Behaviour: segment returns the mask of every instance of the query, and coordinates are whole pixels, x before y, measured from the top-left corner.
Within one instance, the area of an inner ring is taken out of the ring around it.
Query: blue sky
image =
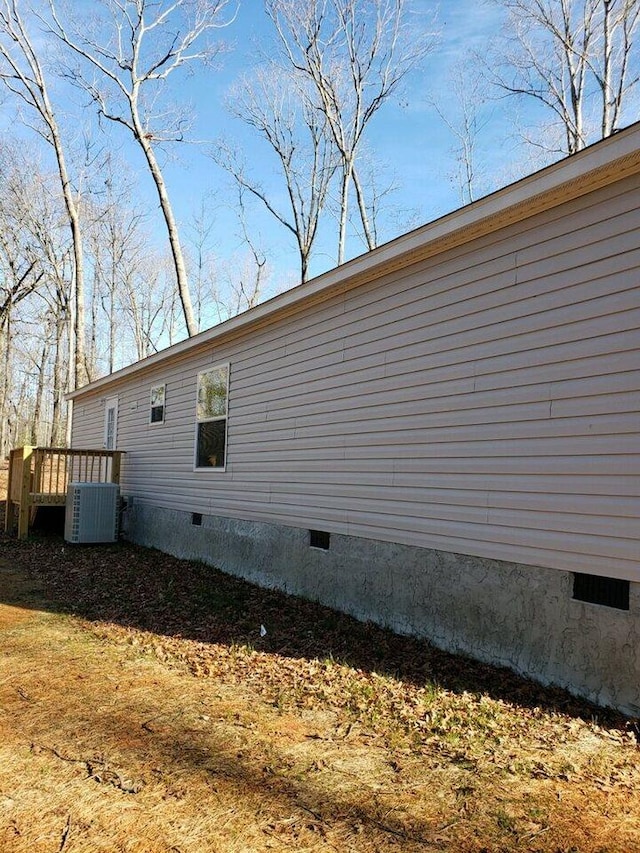
[[[462,60],[471,61],[471,74],[476,73],[469,53],[483,50],[502,24],[502,12],[491,0],[444,0],[437,6],[429,0],[413,0],[415,26],[435,29],[439,35],[433,51],[422,67],[408,77],[402,90],[381,109],[370,126],[366,144],[384,183],[393,183],[396,188],[385,207],[380,236],[383,242],[460,206],[460,194],[451,176],[456,167],[451,150],[453,139],[431,103],[434,98],[448,114],[456,111],[448,77],[453,66]],[[207,146],[220,135],[237,141],[265,187],[277,198],[284,193],[270,150],[241,122],[228,116],[223,102],[240,74],[254,66],[260,47],[267,50],[272,26],[264,11],[262,0],[240,0],[236,20],[217,35],[227,46],[216,67],[177,73],[170,78],[168,97],[193,112],[192,144],[174,145],[166,155],[160,154],[171,198],[181,229],[182,240],[188,250],[190,220],[206,198],[213,220],[210,247],[222,264],[237,265],[242,251],[240,229],[232,205],[234,194],[228,177],[206,154]],[[510,120],[515,106],[512,102],[494,100],[485,109],[486,123],[479,138],[479,157],[485,172],[484,190],[490,191],[532,170],[526,152],[513,133]],[[272,292],[297,283],[298,258],[292,236],[256,203],[249,211],[249,227],[267,253],[272,274]],[[157,246],[166,247],[166,236],[155,191],[140,152],[122,127],[107,125],[108,144],[117,148],[128,166],[134,197],[149,214],[149,226]],[[313,275],[335,266],[337,226],[330,226],[321,235],[310,267]],[[79,126],[73,114],[83,96],[58,87],[53,98],[70,110],[67,128]],[[85,12],[95,8],[90,0],[72,0],[68,8]],[[364,251],[364,244],[352,238],[347,254],[352,257]],[[10,119],[11,110],[2,110],[2,123]],[[93,131],[99,145],[101,131]]]
[[[435,27],[440,34],[439,41],[424,66],[409,77],[400,94],[383,107],[372,123],[366,146],[396,189],[390,198],[386,222],[380,233],[385,240],[459,206],[459,193],[449,176],[454,169],[451,135],[430,103],[430,97],[443,102],[443,109],[451,108],[446,99],[449,69],[472,49],[481,49],[500,26],[501,14],[494,5],[476,0],[448,0],[438,9]],[[265,185],[271,185],[276,195],[282,192],[269,151],[241,122],[226,115],[222,102],[239,75],[256,61],[257,46],[268,44],[271,24],[263,10],[261,0],[243,0],[234,23],[219,33],[228,46],[217,67],[172,81],[174,96],[192,104],[195,115],[192,137],[199,140],[215,139],[219,135],[238,140]],[[204,195],[209,195],[215,219],[212,237],[215,251],[223,257],[236,250],[241,242],[234,213],[226,206],[233,196],[227,176],[205,154],[206,145],[199,144],[176,146],[165,167],[169,188],[186,240],[190,215]],[[490,119],[481,140],[490,173],[510,179],[519,171],[513,167],[523,155],[515,140],[505,137],[504,103],[494,103],[487,108]],[[256,205],[251,210],[251,225],[261,236],[278,277],[293,284],[298,262],[291,236]],[[320,241],[311,269],[317,274],[335,264],[335,238]],[[434,3],[416,0],[417,22],[432,27]],[[140,190],[151,206],[157,206],[149,180],[142,173]],[[364,251],[364,246],[353,239],[348,249],[351,256]],[[130,149],[123,134],[117,134],[126,150]],[[131,151],[134,161],[140,163],[140,155]]]

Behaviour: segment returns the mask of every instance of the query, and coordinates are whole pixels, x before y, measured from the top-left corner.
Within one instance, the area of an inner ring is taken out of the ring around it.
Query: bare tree
[[[161,209],[167,229],[179,295],[188,334],[193,336],[198,330],[193,310],[184,258],[175,217],[156,150],[160,144],[183,140],[188,123],[185,113],[161,111],[158,103],[169,76],[186,65],[210,61],[220,48],[206,39],[210,31],[228,24],[221,16],[230,0],[176,0],[166,3],[155,0],[103,0],[95,6],[102,13],[93,29],[86,20],[81,26],[69,26],[62,21],[54,1],[50,0],[51,30],[75,55],[79,64],[69,70],[70,77],[89,94],[98,107],[99,115],[126,128],[140,147],[157,191]]]
[[[4,228],[5,224],[0,216],[0,272],[2,276],[2,283],[0,287],[0,328],[9,321],[13,308],[33,292],[42,278],[43,273],[35,254],[28,245],[24,256],[19,255],[16,250],[20,248],[16,246],[15,234],[7,233]]]
[[[506,94],[533,98],[553,115],[563,137],[561,151],[571,154],[581,149],[594,137],[606,137],[616,130],[623,115],[624,107],[639,79],[635,36],[640,18],[640,0],[495,0],[509,12],[504,37],[493,52],[492,73],[494,82]],[[549,140],[536,142],[543,148],[550,148]]]
[[[61,228],[55,223],[55,209],[53,205],[47,215],[46,196],[39,208],[42,214],[38,217],[34,233],[38,240],[38,250],[45,268],[44,287],[38,290],[38,296],[43,303],[43,310],[30,312],[35,324],[34,336],[39,343],[44,329],[42,363],[35,366],[38,377],[38,391],[47,392],[52,398],[50,426],[45,431],[42,426],[35,425],[41,435],[46,434],[54,446],[64,446],[70,425],[71,411],[64,396],[69,387],[70,372],[74,362],[72,322],[73,318],[72,304],[73,252],[67,241],[60,239]],[[50,360],[50,381],[45,382],[45,369],[49,367]],[[91,373],[87,371],[87,380],[92,378]],[[40,411],[43,406],[37,406],[35,410]],[[85,351],[85,368],[88,368]],[[34,422],[38,418],[34,412]]]
[[[21,421],[25,418],[30,422],[24,437],[28,439],[48,440],[52,435],[58,440],[65,440],[67,409],[63,396],[69,387],[69,364],[73,362],[72,304],[73,250],[57,175],[41,171],[34,153],[21,142],[21,146],[7,144],[0,153],[0,289],[0,343],[3,351],[0,390],[0,443],[6,450],[6,441],[15,438],[15,414],[13,404],[23,388],[29,411],[19,413]]]
[[[364,238],[369,249],[375,247],[375,236],[369,221],[366,187],[361,182],[357,167],[358,155],[368,127],[379,110],[398,89],[405,76],[420,63],[434,45],[433,35],[421,26],[411,26],[408,0],[266,0],[266,10],[276,29],[284,62],[309,81],[314,91],[316,106],[325,117],[341,160],[339,203],[338,263],[344,262],[350,194],[353,185]]]
[[[130,265],[122,277],[119,298],[120,308],[128,333],[132,337],[136,358],[140,360],[174,342],[175,334],[176,305],[175,288],[170,267],[159,257],[149,255],[139,257],[137,265]]]
[[[38,285],[19,305],[20,311],[13,326],[18,329],[23,362],[29,362],[29,372],[38,377],[33,412],[32,436],[52,440],[56,445],[64,444],[70,422],[70,410],[63,397],[73,382],[72,372],[74,363],[73,299],[74,257],[63,203],[55,176],[39,170],[36,160],[28,151],[19,156],[14,148],[12,152],[13,164],[18,163],[23,176],[9,200],[13,217],[19,216],[24,241],[37,262],[40,273]],[[10,188],[4,184],[5,193]]]
[[[454,65],[448,78],[445,93],[438,100],[430,99],[431,103],[453,138],[452,152],[457,163],[453,179],[463,204],[471,203],[477,196],[479,184],[481,180],[478,151],[478,142],[481,133],[488,123],[489,119],[482,109],[486,103],[485,80],[477,74],[473,63],[469,58]]]
[[[117,350],[122,348],[122,336],[117,333],[121,315],[120,307],[125,281],[137,275],[149,251],[149,236],[144,228],[145,217],[133,200],[130,189],[131,181],[126,165],[115,159],[109,151],[102,159],[98,179],[88,188],[85,219],[86,223],[87,246],[93,277],[91,296],[92,330],[88,362],[95,378],[105,368],[109,374],[115,370]],[[99,346],[98,340],[105,340],[105,345]]]
[[[200,201],[199,207],[192,215],[187,225],[188,244],[187,253],[187,261],[191,274],[191,279],[195,295],[195,309],[198,328],[203,329],[207,321],[205,316],[206,306],[206,292],[212,288],[215,274],[215,259],[212,248],[212,242],[215,226],[215,217],[210,197],[204,195]]]
[[[55,278],[50,282],[49,289],[51,293],[50,302],[49,325],[53,339],[53,356],[51,380],[52,407],[50,440],[53,446],[64,446],[71,427],[71,410],[65,399],[65,391],[68,385],[67,378],[69,374],[69,352],[68,341],[73,337],[70,333],[71,311],[69,300],[68,289],[64,287],[66,279],[63,266],[58,263]]]
[[[0,76],[9,90],[15,94],[37,117],[37,123],[31,126],[54,150],[63,197],[72,237],[74,255],[75,297],[75,333],[74,338],[75,388],[87,380],[85,358],[85,317],[84,266],[78,201],[70,179],[62,137],[54,108],[50,99],[46,76],[35,46],[35,41],[29,32],[19,11],[17,0],[0,0]]]
[[[33,176],[28,175],[24,163],[16,162],[17,153],[8,147],[0,152],[0,328],[9,321],[14,308],[32,294],[43,278],[44,270],[32,226],[37,220],[37,201],[33,192]]]
[[[48,444],[48,438],[45,432],[45,418],[43,413],[45,401],[46,378],[51,345],[49,330],[47,328],[39,343],[39,349],[34,352],[30,359],[33,372],[36,378],[36,383],[33,410],[33,415],[31,423],[31,433],[29,439],[30,444],[37,446],[39,443]]]
[[[612,134],[620,125],[629,94],[640,79],[640,75],[635,38],[640,18],[640,3],[636,0],[602,0],[598,13],[600,19],[597,31],[598,41],[597,48],[590,59],[590,69],[594,76],[601,95],[601,134],[603,138]]]
[[[10,395],[13,361],[13,342],[14,334],[10,315],[0,326],[0,454],[0,458],[5,458],[10,447],[11,436],[9,426],[8,407]]]
[[[224,296],[217,294],[216,300],[220,319],[226,319],[236,315],[257,305],[263,294],[263,290],[268,273],[266,256],[250,233],[248,228],[243,187],[238,185],[238,213],[241,229],[242,245],[247,249],[244,257],[235,267],[233,275],[228,277],[228,287]]]
[[[217,162],[231,174],[239,190],[239,207],[247,236],[244,212],[244,192],[249,193],[259,200],[264,206],[295,238],[299,255],[301,281],[307,281],[309,260],[317,234],[321,214],[325,206],[330,183],[337,166],[328,119],[325,113],[318,110],[308,96],[308,84],[289,72],[271,65],[245,78],[230,98],[230,108],[235,115],[258,132],[276,155],[280,172],[285,182],[288,209],[286,213],[276,205],[262,185],[248,176],[245,163],[234,149],[221,144],[213,155]]]
[[[203,324],[214,325],[255,306],[261,300],[268,275],[267,260],[258,240],[248,229],[245,200],[246,190],[240,184],[236,184],[237,202],[235,209],[240,225],[238,250],[224,260],[216,256],[211,239],[214,232],[214,216],[207,199],[203,199],[199,208],[191,223],[191,243],[190,263],[194,271],[193,277],[197,288],[197,308]]]

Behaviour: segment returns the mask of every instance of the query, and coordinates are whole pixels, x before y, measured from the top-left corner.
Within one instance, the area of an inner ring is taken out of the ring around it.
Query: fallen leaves
[[[640,782],[634,722],[597,709],[560,691],[541,688],[510,673],[438,651],[422,641],[397,635],[273,590],[262,590],[197,563],[185,563],[161,553],[128,545],[62,548],[58,539],[33,539],[25,543],[3,538],[3,554],[39,593],[38,605],[74,617],[56,623],[70,646],[65,678],[73,688],[74,714],[44,736],[35,739],[31,759],[44,765],[69,764],[69,785],[80,782],[106,799],[136,809],[143,802],[147,819],[182,827],[201,809],[216,816],[217,847],[175,839],[156,849],[290,850],[415,851],[433,849],[472,853],[514,850],[627,853],[640,838],[634,793]],[[52,686],[46,681],[56,655],[42,652],[52,637],[38,647],[41,672],[15,679],[5,710],[18,719],[45,713]],[[77,823],[73,815],[66,834],[64,799],[55,817],[55,843],[74,850]],[[80,700],[100,683],[96,701],[87,709]],[[127,667],[143,667],[147,680],[134,679]],[[230,844],[226,832],[253,839]],[[90,647],[93,667],[89,673],[83,657]],[[99,734],[105,746],[92,750]],[[616,818],[616,833],[607,827]]]

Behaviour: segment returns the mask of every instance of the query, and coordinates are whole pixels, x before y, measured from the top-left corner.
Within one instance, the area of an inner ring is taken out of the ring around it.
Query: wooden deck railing
[[[25,446],[10,451],[5,524],[5,533],[13,528],[17,515],[19,539],[27,536],[30,521],[32,521],[38,506],[64,505],[69,482],[108,482],[119,483],[122,451],[115,451],[84,449],[48,448]]]

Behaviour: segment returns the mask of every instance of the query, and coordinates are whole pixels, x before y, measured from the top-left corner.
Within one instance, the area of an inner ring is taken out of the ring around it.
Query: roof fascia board
[[[178,361],[214,343],[219,344],[247,331],[276,321],[300,309],[326,300],[330,297],[414,264],[498,230],[640,172],[640,122],[538,172],[353,259],[303,284],[297,286],[237,316],[68,394],[66,398],[72,400],[124,381],[133,375],[151,370],[166,360]]]

